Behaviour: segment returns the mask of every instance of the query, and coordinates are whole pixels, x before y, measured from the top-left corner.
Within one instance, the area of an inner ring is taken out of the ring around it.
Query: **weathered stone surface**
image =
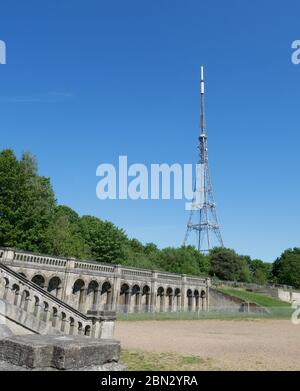
[[[118,362],[120,354],[120,346],[119,342],[112,340],[103,340],[88,338],[82,336],[30,335],[24,336],[15,336],[4,339],[0,341],[0,360],[10,364],[32,369],[39,368],[52,368],[60,370],[74,370],[86,367],[99,366],[113,362]]]
[[[51,361],[53,348],[49,343],[45,342],[41,336],[33,335],[28,335],[24,336],[14,336],[0,340],[0,359],[12,364],[31,368],[48,366],[50,361]]]
[[[95,365],[101,365],[113,361],[117,362],[119,360],[120,352],[120,346],[119,342],[112,340],[102,340],[83,337],[71,337],[56,337],[53,341],[53,351],[52,366],[59,369],[67,369],[83,367]]]
[[[6,325],[4,324],[0,324],[0,339],[7,338],[5,337],[10,337],[14,334],[13,333],[10,328]]]

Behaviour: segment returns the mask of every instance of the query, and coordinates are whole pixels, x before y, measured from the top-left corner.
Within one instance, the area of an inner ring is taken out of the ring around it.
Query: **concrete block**
[[[84,337],[85,336],[68,336],[46,335],[26,335],[24,336],[13,336],[0,341],[0,360],[13,365],[34,369],[53,368],[59,370],[74,370],[85,367],[100,366],[109,363],[119,361],[120,351],[120,343],[113,340],[102,340]]]

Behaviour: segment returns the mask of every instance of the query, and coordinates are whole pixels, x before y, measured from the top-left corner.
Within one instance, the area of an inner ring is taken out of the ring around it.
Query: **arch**
[[[111,282],[107,280],[103,282],[101,289],[101,296],[100,300],[101,306],[102,308],[110,310],[112,305],[112,284],[110,283]]]
[[[28,303],[30,295],[29,291],[25,290],[22,292],[21,299],[20,307],[26,311],[28,310]]]
[[[23,272],[19,272],[18,274],[23,277],[27,278],[26,274]]]
[[[37,274],[32,277],[31,281],[37,285],[43,288],[45,287],[45,279],[43,275],[39,274]]]
[[[206,291],[202,289],[200,293],[201,303],[202,308],[203,310],[205,306],[206,292]]]
[[[169,311],[171,312],[173,309],[173,289],[170,287],[168,287],[166,291],[167,300],[168,310]]]
[[[20,288],[18,284],[13,284],[12,289],[12,291],[14,295],[13,303],[14,305],[18,305],[19,304],[19,300]]]
[[[192,311],[193,305],[193,293],[191,289],[188,289],[187,291],[188,311]]]
[[[157,292],[157,296],[159,297],[158,304],[158,309],[161,313],[162,312],[164,311],[165,299],[164,295],[165,291],[163,287],[159,286],[161,287],[158,287]]]
[[[200,295],[198,290],[196,288],[194,291],[195,303],[195,308],[197,312],[199,310],[200,302]]]
[[[127,283],[123,283],[120,288],[120,297],[119,302],[121,311],[126,312],[128,312],[130,309],[130,287]]]
[[[74,281],[72,293],[73,291],[73,302],[75,307],[81,310],[85,309],[84,308],[85,296],[86,291],[85,288],[85,283],[82,279],[78,279],[75,282]]]
[[[138,284],[134,284],[131,290],[131,294],[133,297],[133,310],[134,312],[138,312],[140,311],[141,295],[141,289],[139,285]]]
[[[48,284],[47,291],[57,297],[59,297],[59,294],[62,286],[62,282],[60,278],[57,276],[55,276],[50,279]]]
[[[96,309],[97,305],[99,289],[99,284],[97,281],[93,280],[88,284],[87,290],[86,307],[88,309]]]
[[[60,331],[64,332],[65,331],[66,321],[67,316],[66,316],[65,312],[61,312],[61,324]]]
[[[90,336],[91,332],[91,326],[90,325],[86,325],[84,331],[84,335],[86,336]]]
[[[56,328],[55,327],[57,326],[58,320],[58,309],[56,307],[52,307],[52,327]]]
[[[43,300],[42,306],[42,310],[43,310],[41,319],[45,322],[47,323],[49,319],[50,315],[49,310],[49,306],[48,302],[44,301]]]
[[[39,317],[40,305],[40,300],[38,296],[34,296],[34,308],[33,312],[34,316]]]
[[[73,335],[74,334],[75,322],[74,318],[72,317],[70,317],[69,320],[70,327],[69,332],[70,335]]]
[[[150,297],[151,290],[149,286],[148,285],[144,285],[142,291],[141,305],[143,310],[143,311],[148,312],[150,311],[150,307],[151,303],[150,299],[151,295]]]
[[[78,334],[81,335],[83,334],[83,324],[80,322],[78,322]]]

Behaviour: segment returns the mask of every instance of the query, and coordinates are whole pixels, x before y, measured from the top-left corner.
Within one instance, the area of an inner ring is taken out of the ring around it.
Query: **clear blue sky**
[[[195,163],[198,131],[199,85],[199,66],[204,63],[206,70],[207,127],[209,134],[209,152],[213,183],[225,245],[245,254],[271,261],[286,248],[300,245],[300,185],[299,180],[300,158],[300,123],[299,114],[300,92],[300,67],[291,63],[291,42],[300,38],[299,18],[300,12],[299,1],[175,0],[101,1],[97,0],[30,0],[24,1],[2,0],[0,14],[0,38],[7,43],[7,65],[0,65],[0,109],[1,129],[0,148],[13,148],[19,156],[27,149],[37,156],[41,175],[50,176],[59,202],[70,206],[81,214],[92,214],[112,221],[143,242],[156,242],[160,247],[181,245],[188,216],[182,201],[99,201],[95,194],[97,165],[104,162],[115,163],[120,154],[128,155],[129,163]]]

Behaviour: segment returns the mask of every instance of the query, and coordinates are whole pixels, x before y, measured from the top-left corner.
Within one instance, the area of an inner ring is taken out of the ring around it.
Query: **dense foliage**
[[[161,270],[183,274],[208,275],[225,280],[252,282],[263,284],[270,282],[276,282],[288,284],[300,288],[300,249],[287,250],[272,264],[237,254],[234,250],[226,248],[214,248],[208,255],[204,255],[191,246],[172,248],[158,249],[155,244],[149,243],[144,245],[135,239],[129,239],[124,231],[112,223],[93,216],[80,216],[70,208],[66,206],[58,205],[49,179],[38,175],[36,160],[29,154],[25,152],[19,161],[12,150],[5,150],[0,153],[0,246],[11,247],[61,256],[95,260],[108,263],[118,263],[131,266]]]

